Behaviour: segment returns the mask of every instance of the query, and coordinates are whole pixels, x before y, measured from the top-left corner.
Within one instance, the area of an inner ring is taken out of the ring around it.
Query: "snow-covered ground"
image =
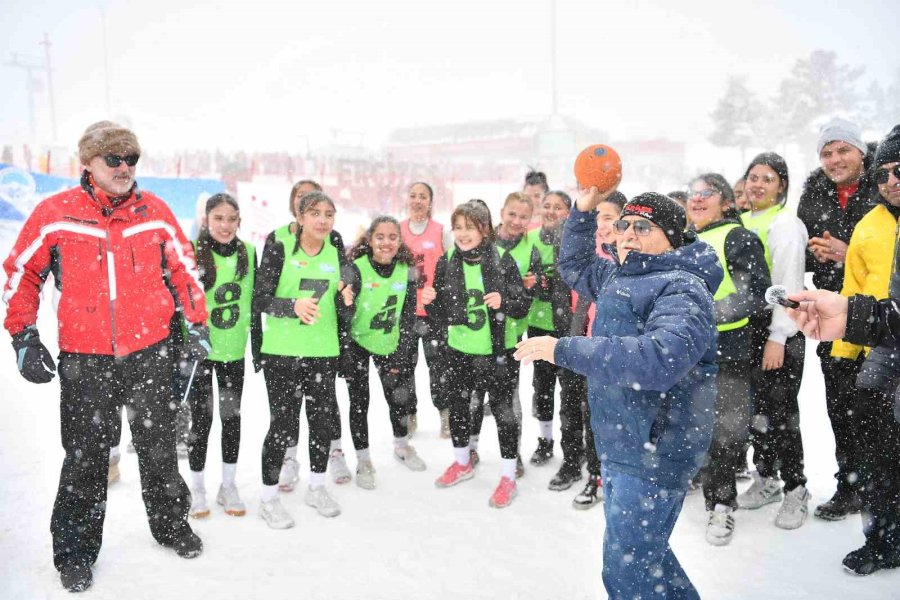
[[[370,414],[372,457],[377,469],[377,490],[365,491],[353,484],[328,486],[344,511],[337,519],[324,519],[303,503],[304,472],[299,490],[282,498],[298,523],[293,530],[271,531],[258,517],[261,445],[269,422],[262,376],[249,373],[243,403],[242,445],[237,482],[249,512],[244,518],[229,517],[214,505],[211,518],[191,522],[206,544],[202,557],[188,562],[156,544],[150,535],[140,495],[136,456],[123,453],[121,481],[110,488],[103,549],[94,570],[95,582],[88,597],[113,600],[169,598],[266,599],[293,597],[334,600],[348,599],[541,598],[574,600],[606,598],[600,576],[603,517],[601,506],[585,512],[572,510],[571,501],[581,485],[564,492],[547,491],[547,483],[560,464],[559,448],[549,467],[528,468],[515,503],[504,511],[490,508],[487,501],[499,478],[499,453],[492,419],[486,419],[481,444],[482,461],[473,480],[451,489],[436,489],[432,482],[452,460],[451,443],[438,437],[439,419],[428,398],[424,360],[416,376],[420,392],[419,430],[412,441],[428,465],[426,473],[411,473],[392,459],[388,413],[375,378]],[[799,530],[787,532],[773,526],[777,505],[737,513],[737,530],[731,546],[716,549],[704,541],[706,517],[700,493],[689,495],[671,543],[702,597],[712,599],[883,599],[900,597],[900,572],[880,572],[864,579],[846,574],[839,563],[845,554],[863,543],[858,515],[837,524],[811,519]],[[0,351],[0,559],[0,599],[68,598],[52,565],[49,520],[63,454],[59,440],[58,382],[36,387],[18,375],[11,350]],[[835,463],[818,362],[810,343],[801,397],[801,413],[812,507],[833,494]],[[215,423],[211,438],[206,486],[213,495],[219,483],[219,423]],[[525,417],[523,455],[530,456],[538,432],[534,418]],[[52,346],[56,325],[46,301],[38,324]],[[523,368],[521,394],[529,414],[531,367]],[[356,466],[345,415],[343,440],[351,470]],[[346,387],[339,381],[339,404],[347,411]],[[310,464],[304,452],[300,452],[304,469]],[[189,473],[186,461],[180,461],[183,475]]]

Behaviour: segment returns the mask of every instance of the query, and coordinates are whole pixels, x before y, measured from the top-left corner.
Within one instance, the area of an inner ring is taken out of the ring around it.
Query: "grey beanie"
[[[820,155],[824,147],[828,144],[835,141],[842,141],[857,148],[865,156],[867,152],[867,145],[862,139],[862,133],[860,127],[852,122],[842,118],[837,117],[832,119],[822,126],[817,144],[817,155]]]

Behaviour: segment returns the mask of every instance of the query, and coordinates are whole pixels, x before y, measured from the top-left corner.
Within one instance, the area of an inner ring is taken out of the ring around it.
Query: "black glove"
[[[200,325],[189,325],[186,332],[185,345],[183,350],[190,360],[200,362],[206,359],[212,351],[210,339],[209,330],[206,326]]]
[[[31,383],[49,383],[55,376],[56,366],[49,351],[41,342],[36,327],[31,326],[13,336],[12,344],[17,356],[17,366],[22,376]]]

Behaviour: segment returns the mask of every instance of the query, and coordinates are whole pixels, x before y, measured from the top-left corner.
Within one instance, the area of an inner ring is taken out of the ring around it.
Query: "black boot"
[[[585,510],[594,506],[603,500],[603,495],[600,477],[589,474],[587,483],[583,491],[573,499],[573,507],[578,510]]]
[[[860,498],[856,495],[851,493],[837,490],[830,500],[816,507],[814,514],[815,517],[830,521],[837,521],[845,519],[847,515],[860,512],[862,505]]]
[[[81,592],[87,590],[92,584],[92,572],[90,566],[79,562],[73,562],[73,563],[65,565],[60,569],[60,580],[64,588],[70,592]]]
[[[187,532],[179,537],[175,538],[171,541],[160,544],[162,545],[171,548],[182,558],[194,558],[200,555],[203,550],[203,544],[201,539],[192,531],[188,530]]]
[[[570,488],[575,482],[580,480],[582,476],[581,461],[579,460],[572,461],[568,460],[564,460],[559,470],[549,482],[548,489],[555,491],[562,491]]]
[[[880,569],[878,553],[874,540],[869,539],[862,547],[847,554],[842,562],[845,569],[854,574],[863,576],[871,574]]]
[[[540,437],[538,439],[538,446],[531,458],[530,461],[531,465],[540,466],[546,464],[553,456],[553,440]]]

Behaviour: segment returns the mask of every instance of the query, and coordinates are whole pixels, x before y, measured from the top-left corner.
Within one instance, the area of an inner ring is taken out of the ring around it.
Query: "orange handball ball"
[[[585,189],[596,186],[600,192],[605,192],[618,185],[622,177],[622,164],[618,153],[611,147],[601,144],[589,146],[580,152],[574,163],[574,172],[579,188]]]

